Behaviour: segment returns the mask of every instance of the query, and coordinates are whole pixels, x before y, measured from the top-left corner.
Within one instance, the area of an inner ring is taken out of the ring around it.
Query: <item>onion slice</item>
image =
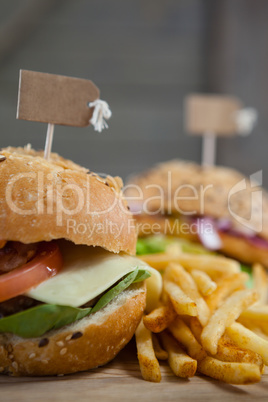
[[[221,249],[222,245],[222,242],[216,228],[215,222],[212,219],[204,217],[205,218],[197,218],[198,236],[203,246],[209,250],[217,250]]]

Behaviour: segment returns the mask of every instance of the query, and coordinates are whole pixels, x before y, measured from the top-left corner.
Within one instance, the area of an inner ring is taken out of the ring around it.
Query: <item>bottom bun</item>
[[[0,335],[0,372],[15,376],[38,376],[68,374],[83,371],[103,365],[113,359],[117,354],[131,339],[142,317],[146,300],[146,289],[144,283],[139,283],[132,286],[118,296],[104,308],[98,312],[57,330],[48,331],[43,337],[26,339],[6,333]]]

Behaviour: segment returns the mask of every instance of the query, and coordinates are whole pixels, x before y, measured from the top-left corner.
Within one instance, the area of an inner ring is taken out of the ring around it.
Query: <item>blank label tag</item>
[[[20,119],[55,124],[81,127],[88,126],[93,113],[93,109],[88,107],[88,103],[93,101],[99,98],[99,90],[92,81],[83,79],[30,71],[24,70],[20,70],[20,76],[18,100],[17,113],[17,118]]]
[[[185,103],[185,122],[186,130],[195,135],[202,135],[205,133],[213,133],[216,135],[230,136],[238,133],[237,123],[235,117],[237,112],[242,108],[242,104],[237,98],[230,96],[204,95],[193,94],[188,96]]]

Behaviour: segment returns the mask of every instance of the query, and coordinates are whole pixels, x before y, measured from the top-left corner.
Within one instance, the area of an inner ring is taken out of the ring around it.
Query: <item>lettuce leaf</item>
[[[141,255],[157,253],[165,252],[168,246],[174,243],[179,243],[183,252],[194,254],[215,254],[215,252],[212,252],[203,247],[201,244],[189,241],[184,239],[180,239],[175,237],[160,235],[156,236],[151,236],[144,238],[139,238],[137,242],[137,246],[136,251],[137,255]]]
[[[213,255],[217,254],[216,252],[206,249],[204,246],[198,243],[191,242],[186,240],[182,240],[181,243],[182,250],[184,253],[197,254],[208,254]]]
[[[109,290],[103,295],[92,309],[91,313],[93,313],[99,310],[104,307],[114,298],[124,290],[128,288],[132,283],[135,283],[140,282],[148,278],[150,276],[149,271],[136,269],[136,270],[130,273],[122,280],[115,286],[113,287]]]
[[[91,308],[87,308],[83,309],[65,306],[61,306],[50,304],[43,304],[12,315],[4,318],[0,319],[0,332],[9,332],[25,338],[36,337],[41,336],[48,331],[52,329],[56,329],[73,322],[86,316],[91,313]]]
[[[253,288],[253,278],[252,267],[248,265],[240,263],[240,268],[242,272],[246,272],[249,276],[249,280],[246,283],[247,288]]]
[[[149,237],[143,238],[139,238],[137,242],[136,253],[138,255],[151,254],[156,253],[165,252],[167,246],[173,242],[167,237],[163,236],[151,236]]]
[[[93,308],[77,308],[66,306],[62,306],[50,304],[42,304],[18,313],[0,319],[0,333],[7,332],[15,334],[24,338],[38,337],[43,335],[50,330],[60,328],[65,325],[70,324],[88,315],[98,311],[104,307],[114,298],[127,288],[133,283],[140,282],[150,277],[150,273],[143,269],[136,268],[136,269],[128,274],[114,286],[104,293]]]

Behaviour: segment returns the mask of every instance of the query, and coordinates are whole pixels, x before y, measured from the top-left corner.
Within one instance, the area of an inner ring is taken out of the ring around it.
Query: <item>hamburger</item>
[[[54,153],[49,160],[43,159],[43,152],[36,152],[28,146],[24,148],[4,148],[0,154],[0,361],[0,372],[16,376],[35,376],[67,374],[90,369],[107,363],[127,344],[133,335],[145,309],[147,287],[150,298],[149,310],[156,303],[161,291],[161,276],[146,264],[134,257],[136,246],[136,231],[131,214],[121,192],[122,182],[120,178],[108,176],[104,178]]]
[[[130,178],[125,193],[137,221],[140,237],[162,233],[162,234],[177,236],[194,244],[202,243],[206,250],[218,251],[247,264],[258,262],[268,268],[268,194],[253,178],[248,179],[243,175],[235,170],[224,167],[206,167],[190,162],[179,160],[174,160],[161,163],[146,171]],[[153,248],[154,242],[150,241]]]

